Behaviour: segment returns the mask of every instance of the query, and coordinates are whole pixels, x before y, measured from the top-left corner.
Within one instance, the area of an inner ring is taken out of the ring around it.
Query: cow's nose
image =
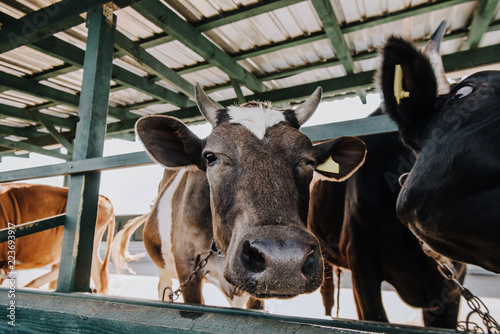
[[[268,227],[264,228],[275,230],[280,233],[265,233],[266,237],[262,237],[262,233],[246,235],[241,241],[239,249],[235,254],[230,254],[229,262],[224,274],[228,281],[239,288],[261,298],[271,297],[278,298],[289,298],[304,293],[308,293],[317,289],[322,282],[323,274],[323,263],[318,242],[314,236],[305,230],[300,230],[295,228],[285,229],[278,229]]]
[[[260,273],[265,271],[268,264],[271,266],[278,267],[284,265],[296,265],[297,269],[300,265],[300,271],[306,279],[315,275],[316,270],[318,263],[318,248],[314,245],[310,245],[311,250],[309,252],[293,250],[293,251],[283,249],[283,247],[267,240],[260,240],[251,242],[247,240],[244,242],[242,252],[242,260],[244,269],[252,273]]]

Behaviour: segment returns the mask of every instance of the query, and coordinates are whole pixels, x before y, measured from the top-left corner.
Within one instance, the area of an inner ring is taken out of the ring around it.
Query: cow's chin
[[[317,239],[306,230],[295,226],[263,226],[259,227],[247,227],[241,235],[233,237],[227,249],[224,268],[224,278],[231,284],[257,298],[276,298],[285,299],[294,297],[301,294],[314,292],[321,285],[323,278],[323,261]]]
[[[235,287],[235,292],[238,291],[245,292],[258,299],[290,299],[305,293],[311,293],[318,289],[321,284],[321,279],[318,284],[313,284],[309,287],[298,288],[291,282],[287,282],[284,284],[279,284],[279,282],[265,282],[265,274],[264,277],[253,279],[248,279],[243,282],[238,282],[232,281],[231,277],[226,276],[226,280]]]

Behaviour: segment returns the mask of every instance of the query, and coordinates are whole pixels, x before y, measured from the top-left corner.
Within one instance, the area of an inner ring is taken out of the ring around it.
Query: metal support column
[[[108,107],[112,60],[114,50],[115,18],[112,11],[100,6],[92,9],[87,13],[88,38],[84,61],[84,72],[78,112],[80,119],[77,125],[73,157],[73,161],[102,157],[106,128],[106,119]],[[69,191],[59,276],[57,290],[63,292],[85,292],[89,289],[93,242],[98,201],[100,178],[100,171],[72,175],[69,184]]]

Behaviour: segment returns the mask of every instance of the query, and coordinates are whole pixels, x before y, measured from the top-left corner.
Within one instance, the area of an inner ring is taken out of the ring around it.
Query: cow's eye
[[[208,165],[210,166],[215,164],[218,160],[217,156],[214,154],[210,152],[208,152],[204,154],[204,158],[206,159]]]
[[[455,94],[453,98],[455,100],[461,99],[467,96],[473,92],[474,88],[471,86],[463,86],[455,92]]]
[[[315,167],[316,165],[316,161],[312,159],[307,158],[303,158],[305,159],[301,159],[298,163],[297,166],[308,166]]]

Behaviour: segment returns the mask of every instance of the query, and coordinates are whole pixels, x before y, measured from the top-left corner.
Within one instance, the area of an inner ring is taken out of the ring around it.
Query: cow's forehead
[[[496,84],[497,86],[500,81],[500,71],[480,71],[482,72],[477,72],[463,79],[460,83],[461,84],[469,82],[491,82]]]
[[[298,129],[290,125],[285,116],[285,121],[281,121],[276,124],[267,127],[261,140],[251,129],[241,123],[227,120],[215,127],[206,139],[205,146],[205,150],[210,151],[213,153],[234,152],[230,155],[248,154],[249,151],[262,150],[272,152],[280,152],[281,155],[289,153],[300,155],[311,150],[313,146],[309,138]],[[248,124],[260,124],[257,122],[253,122],[249,120]],[[271,124],[268,121],[267,125]],[[267,124],[262,121],[261,123]]]
[[[264,137],[267,129],[281,122],[285,122],[285,117],[282,111],[275,109],[264,104],[260,104],[252,107],[244,107],[232,106],[227,109],[230,123],[235,123],[240,124],[246,128],[262,141]]]

